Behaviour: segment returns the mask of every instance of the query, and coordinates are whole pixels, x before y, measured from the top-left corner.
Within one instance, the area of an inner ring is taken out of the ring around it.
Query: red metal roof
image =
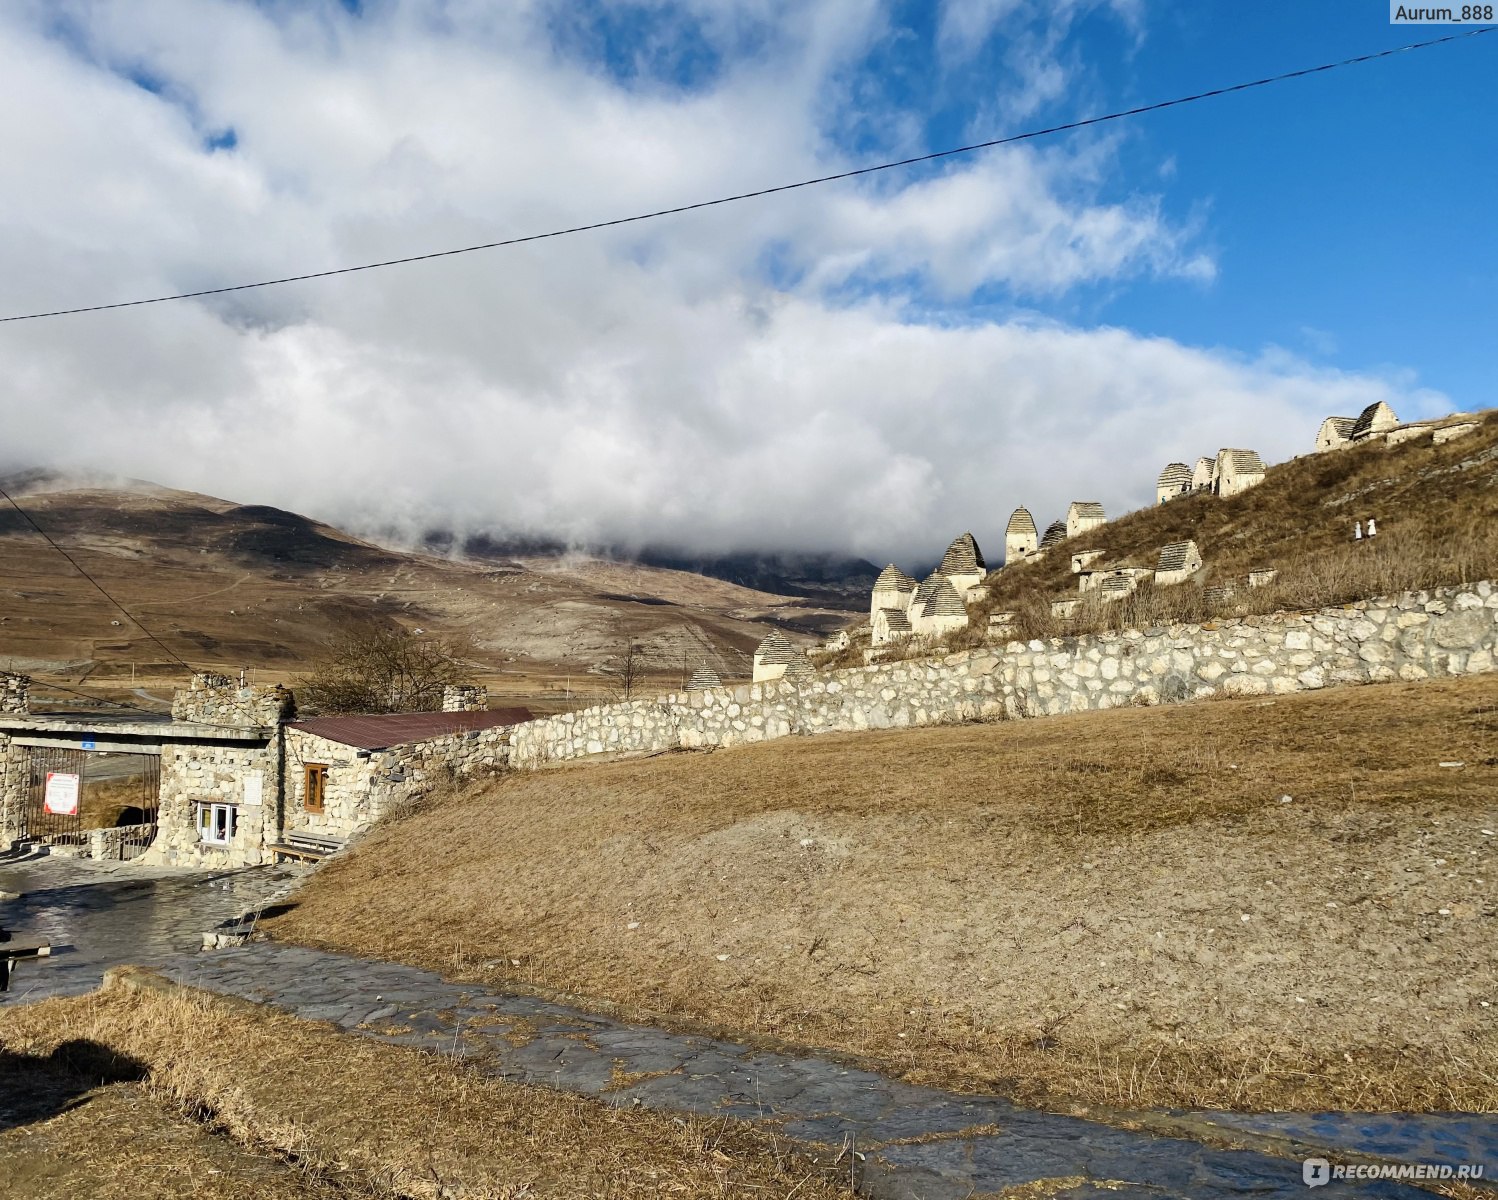
[[[320,717],[289,723],[289,728],[301,730],[326,739],[370,751],[455,734],[518,724],[530,720],[532,715],[527,708],[515,707],[463,712],[432,712],[356,715]]]

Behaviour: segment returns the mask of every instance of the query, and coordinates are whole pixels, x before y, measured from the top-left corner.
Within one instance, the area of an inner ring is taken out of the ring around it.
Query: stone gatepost
[[[443,690],[442,712],[462,712],[485,711],[488,706],[488,693],[486,687],[478,685],[448,685]]]
[[[29,713],[29,687],[32,679],[24,675],[8,672],[0,672],[0,714],[25,715]]]

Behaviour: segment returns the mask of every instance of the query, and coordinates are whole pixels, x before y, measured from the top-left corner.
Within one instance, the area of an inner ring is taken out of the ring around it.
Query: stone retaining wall
[[[1009,644],[947,656],[831,672],[801,683],[773,682],[671,694],[657,699],[607,705],[525,723],[511,729],[511,765],[524,768],[597,755],[736,745],[790,735],[915,726],[1175,702],[1217,695],[1283,694],[1333,685],[1492,672],[1498,644],[1498,586],[1483,581],[1470,587],[1413,593],[1318,611]]]

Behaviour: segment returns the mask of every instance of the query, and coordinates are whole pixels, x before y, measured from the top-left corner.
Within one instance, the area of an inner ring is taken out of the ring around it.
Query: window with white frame
[[[237,807],[231,804],[211,803],[200,803],[198,807],[198,821],[201,842],[207,845],[225,846],[231,842],[235,834],[237,825]]]

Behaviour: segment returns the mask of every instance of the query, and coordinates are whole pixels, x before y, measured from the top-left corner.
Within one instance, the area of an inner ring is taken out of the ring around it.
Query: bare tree
[[[601,674],[610,681],[609,691],[621,700],[629,700],[644,683],[645,661],[643,647],[625,634],[620,650],[601,668]]]
[[[471,674],[467,663],[473,645],[463,638],[437,637],[400,628],[355,623],[338,629],[308,675],[294,684],[299,698],[309,707],[323,713],[382,713],[440,710],[446,685],[469,681]]]

